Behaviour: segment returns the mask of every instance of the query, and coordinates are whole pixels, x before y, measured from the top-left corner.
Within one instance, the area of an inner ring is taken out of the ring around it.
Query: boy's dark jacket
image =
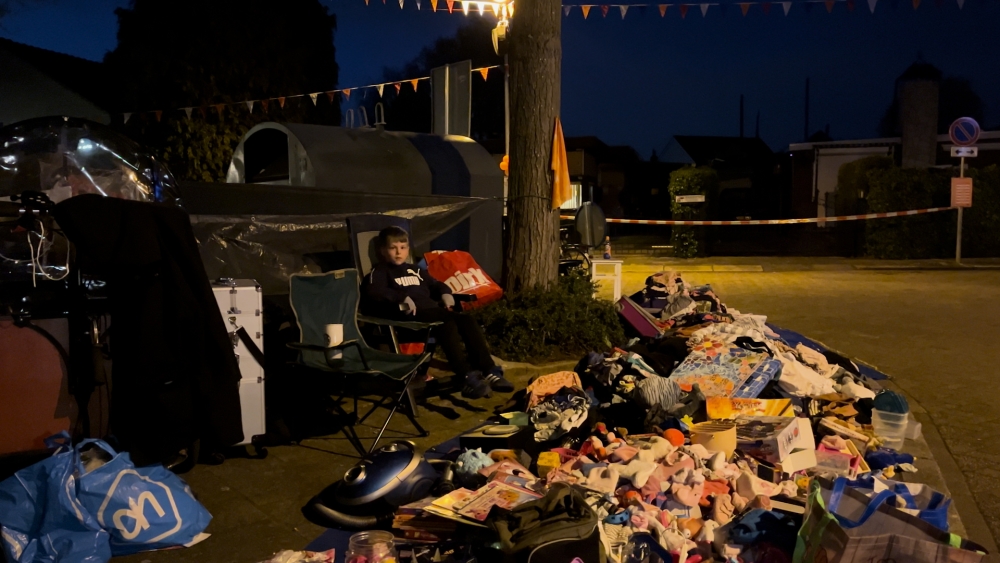
[[[403,303],[406,297],[410,297],[418,310],[436,308],[440,307],[441,294],[452,294],[451,289],[445,284],[431,277],[428,272],[412,264],[394,265],[383,261],[374,266],[370,273],[364,277],[362,284],[363,309],[367,314],[395,316],[399,314],[398,304]]]

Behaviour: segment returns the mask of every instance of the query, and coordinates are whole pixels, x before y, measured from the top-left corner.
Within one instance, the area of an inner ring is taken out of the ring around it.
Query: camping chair
[[[295,274],[290,277],[290,300],[300,331],[300,342],[287,345],[300,352],[300,363],[306,367],[342,375],[346,384],[337,400],[338,404],[348,392],[352,395],[354,402],[352,420],[343,430],[359,453],[366,453],[354,429],[355,424],[361,424],[378,408],[391,404],[391,410],[367,454],[374,450],[394,414],[401,408],[422,437],[429,434],[416,420],[412,402],[408,399],[410,382],[432,356],[428,352],[420,355],[403,355],[370,348],[361,337],[356,321],[359,298],[359,285],[358,272],[352,268],[320,274]],[[369,381],[381,377],[394,384],[396,388],[383,395],[370,410],[358,419],[358,384],[364,378]],[[330,324],[343,324],[343,342],[333,346],[327,346],[325,326]],[[427,324],[376,319],[381,324],[418,330],[427,329]]]
[[[367,275],[379,260],[377,242],[379,232],[386,227],[395,226],[402,228],[413,237],[410,220],[402,217],[387,215],[372,214],[349,216],[347,220],[348,233],[351,240],[355,264],[357,269],[361,276]],[[362,315],[357,319],[364,323],[387,326],[395,352],[400,353],[400,343],[396,328],[402,325],[395,325],[385,322],[379,318]],[[462,302],[476,301],[476,295],[452,294],[456,302],[455,310],[462,311]],[[424,340],[425,346],[425,351],[433,352],[433,339],[429,333]],[[421,330],[427,330],[441,323],[422,325]],[[413,263],[412,252],[407,262]],[[422,323],[409,323],[415,326]]]

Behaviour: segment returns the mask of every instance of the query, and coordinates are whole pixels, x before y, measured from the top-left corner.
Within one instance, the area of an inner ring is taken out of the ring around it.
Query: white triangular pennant
[[[384,84],[380,84],[376,86],[379,95],[381,98],[383,94]]]
[[[252,113],[254,104],[254,101],[250,100],[252,101],[247,101],[246,104],[250,113]]]
[[[130,118],[132,114],[133,113],[124,113],[123,115],[124,119],[123,123],[127,123]]]
[[[318,93],[310,93],[309,96],[311,100],[315,107],[317,105],[317,101]]]
[[[700,4],[701,14],[702,12],[703,17],[705,17],[707,13],[709,6],[709,4],[708,4],[702,3],[704,4]]]
[[[628,5],[620,5],[619,7],[621,14],[622,19],[624,19],[627,11],[629,7]]]
[[[957,0],[957,3],[960,10],[963,8],[964,2],[966,0]]]
[[[464,15],[468,16],[469,11],[471,4],[471,2],[467,0],[463,0],[462,3],[462,8]]]
[[[183,109],[185,113],[187,118],[190,119],[191,117],[192,112],[193,108],[191,107],[185,107]]]
[[[399,5],[402,10],[404,6],[404,0],[399,0]]]
[[[421,4],[420,0],[416,0],[416,5],[418,12],[421,8]]]
[[[783,9],[784,11],[784,15],[786,15],[787,16],[790,10],[792,3],[790,2],[782,2]]]
[[[480,16],[484,15],[485,5],[483,2],[478,2],[477,5],[478,11]]]
[[[874,12],[876,6],[877,0],[868,0],[868,3],[871,13],[875,13]]]

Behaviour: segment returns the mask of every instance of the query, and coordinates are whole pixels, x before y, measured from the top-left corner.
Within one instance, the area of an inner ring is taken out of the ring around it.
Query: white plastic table
[[[616,303],[621,297],[622,273],[623,260],[617,260],[593,259],[591,263],[591,276],[594,281],[601,285],[610,282],[613,286],[613,299]],[[595,298],[597,298],[599,292],[595,292]]]

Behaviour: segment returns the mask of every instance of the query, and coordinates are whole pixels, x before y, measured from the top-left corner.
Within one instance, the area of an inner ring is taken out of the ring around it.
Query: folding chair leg
[[[406,381],[406,385],[394,402],[390,411],[376,438],[369,451],[369,453],[373,452],[392,418],[400,406],[404,406],[404,414],[414,425],[422,437],[430,435],[415,419],[410,409],[405,407],[403,401],[408,396],[409,390],[409,384],[412,380],[412,377]]]

